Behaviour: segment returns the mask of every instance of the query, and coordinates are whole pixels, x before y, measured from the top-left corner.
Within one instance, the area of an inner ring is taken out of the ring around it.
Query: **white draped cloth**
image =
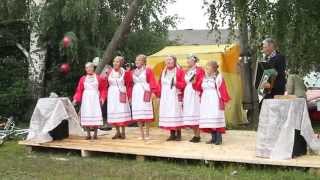
[[[69,135],[76,135],[80,136],[83,135],[83,131],[80,125],[79,119],[77,114],[72,104],[68,98],[42,98],[38,100],[35,108],[31,118],[29,130],[29,133],[26,139],[38,143],[43,143],[52,141],[52,137],[49,135],[49,131],[53,130],[55,128],[64,120],[68,120],[69,131]]]
[[[295,129],[300,130],[300,134],[303,136],[306,141],[309,148],[315,153],[319,153],[320,149],[320,141],[314,133],[309,116],[305,98],[298,98],[296,99],[268,99],[264,100],[262,106],[259,119],[259,123],[257,135],[256,150],[256,156],[265,158],[278,159],[292,159],[292,154],[294,142]]]

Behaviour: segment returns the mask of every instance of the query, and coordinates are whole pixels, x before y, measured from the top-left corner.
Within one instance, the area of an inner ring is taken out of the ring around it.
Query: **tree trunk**
[[[255,47],[256,48],[251,49],[251,64],[250,66],[251,70],[251,74],[250,74],[252,78],[251,79],[252,83],[251,88],[252,96],[252,109],[250,113],[249,111],[249,116],[248,116],[251,120],[252,123],[251,124],[253,128],[257,128],[258,127],[259,115],[260,110],[259,107],[258,93],[255,85],[257,73],[258,62],[257,58],[257,53],[259,52],[259,48]],[[253,26],[251,26],[250,30],[250,39],[256,39],[256,28]]]
[[[248,34],[248,32],[247,21],[245,17],[242,17],[239,26],[240,33],[239,37],[240,47],[241,61],[240,59],[241,74],[243,81],[243,100],[244,108],[247,109],[251,109],[252,98],[250,97],[252,96],[251,87],[252,82],[250,65],[249,56]]]
[[[118,28],[114,34],[112,39],[108,45],[107,49],[104,52],[102,60],[98,65],[96,71],[97,73],[101,73],[105,66],[111,62],[112,61],[112,57],[114,52],[118,47],[121,41],[122,40],[123,40],[126,33],[130,31],[131,25],[131,23],[135,17],[139,9],[139,5],[141,2],[141,0],[132,0],[130,4],[130,6],[127,13],[125,17]]]
[[[44,90],[44,77],[45,73],[46,55],[46,48],[43,47],[40,43],[39,39],[40,33],[37,27],[38,27],[38,18],[36,18],[36,22],[34,19],[29,22],[33,24],[31,24],[30,27],[30,50],[28,59],[29,63],[28,70],[28,75],[29,85],[30,97],[34,103],[38,98],[39,98],[43,96]],[[39,11],[40,11],[45,2],[45,0],[33,0],[34,4],[32,5],[30,3],[30,13],[38,13],[38,11],[34,11],[32,10],[32,6],[35,5]],[[31,17],[36,17],[39,15],[30,14]]]
[[[257,122],[258,121],[259,107],[257,99],[257,94],[253,80],[253,75],[255,74],[252,68],[252,64],[256,64],[255,60],[252,58],[249,46],[249,38],[247,14],[247,0],[242,0],[242,4],[239,8],[241,9],[240,12],[243,12],[239,15],[240,19],[239,26],[240,36],[239,34],[241,60],[240,61],[240,68],[243,85],[243,103],[244,109],[248,110],[247,116],[249,121],[252,126],[252,127],[256,128]]]

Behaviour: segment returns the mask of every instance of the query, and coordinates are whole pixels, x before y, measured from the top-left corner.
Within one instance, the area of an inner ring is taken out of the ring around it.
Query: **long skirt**
[[[103,120],[100,102],[99,97],[99,92],[95,90],[84,90],[82,98],[82,100],[80,112],[80,120],[81,126],[82,126],[86,128],[94,127],[98,127],[103,125]]]
[[[218,96],[216,91],[212,89],[208,89],[210,90],[204,90],[202,96],[201,95],[200,112],[200,116],[199,127],[202,131],[210,133],[213,131],[217,131],[221,133],[225,133],[225,125],[226,127],[225,120],[224,111],[219,108],[219,101]]]
[[[108,109],[107,110],[108,114],[107,115],[108,123],[114,126],[125,126],[129,125],[132,121],[131,115],[130,106],[128,101],[125,103],[120,102],[120,91],[118,87],[114,85],[110,85],[108,89],[108,96],[107,105]]]
[[[182,127],[183,127],[182,112],[182,103],[178,101],[178,96],[176,88],[171,88],[170,85],[164,85],[162,86],[160,102],[159,117],[159,127],[165,129],[172,130],[176,130]]]
[[[136,83],[133,88],[132,97],[132,117],[133,121],[142,122],[151,122],[154,120],[153,111],[152,101],[148,102],[145,102],[144,100],[144,96],[145,90],[149,91],[150,88],[149,87],[145,87],[149,84],[137,83]]]
[[[189,83],[186,87],[184,92],[183,107],[183,122],[185,127],[195,127],[199,126],[200,112],[200,93],[194,90],[191,83]]]

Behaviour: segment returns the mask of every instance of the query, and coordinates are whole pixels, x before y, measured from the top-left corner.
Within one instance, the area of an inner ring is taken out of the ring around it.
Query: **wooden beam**
[[[142,162],[145,161],[145,156],[139,155],[138,156],[137,154],[136,159],[138,162]]]

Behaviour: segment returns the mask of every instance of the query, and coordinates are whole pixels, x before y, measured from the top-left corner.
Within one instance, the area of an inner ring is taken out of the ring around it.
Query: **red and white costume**
[[[101,109],[101,102],[103,103],[105,101],[106,95],[106,87],[105,89],[106,84],[105,79],[99,76],[99,75],[94,74],[92,75],[86,75],[81,77],[78,84],[75,94],[73,98],[76,102],[81,102],[80,117],[80,122],[82,126],[87,127],[98,127],[103,125],[103,121]]]
[[[201,67],[195,66],[194,67],[185,72],[185,78],[186,86],[184,91],[183,108],[183,122],[185,127],[195,127],[199,126],[200,112],[200,98],[201,90],[197,89],[196,87],[200,85],[203,78],[205,74],[204,70]]]
[[[160,101],[159,118],[159,127],[162,128],[170,130],[175,130],[179,128],[183,127],[182,112],[182,102],[179,101],[179,97],[177,96],[182,96],[185,86],[184,73],[182,69],[176,67],[170,70],[168,69],[164,69],[162,73],[160,81],[161,95]]]
[[[132,79],[131,72],[129,71],[125,71],[125,70],[121,68],[118,72],[113,69],[107,72],[107,82],[108,94],[107,115],[108,123],[115,126],[126,126],[131,122],[132,122],[129,100],[131,98],[132,86]],[[127,97],[125,98],[127,99],[125,103],[121,102],[120,99],[120,92],[126,93]]]
[[[227,103],[230,99],[229,95],[228,94],[225,82],[223,78],[219,73],[218,76],[210,76],[212,77],[205,76],[202,81],[201,86],[196,88],[201,88],[203,92],[202,93],[201,97],[200,110],[200,116],[199,127],[202,131],[210,133],[213,131],[216,131],[221,133],[225,133],[225,129],[226,125],[225,121],[224,110],[220,108],[219,98],[225,103]]]
[[[133,82],[134,82],[132,93],[132,117],[133,121],[144,122],[151,122],[154,120],[153,111],[152,101],[148,102],[144,102],[144,95],[146,91],[153,93],[159,96],[160,90],[153,73],[151,69],[149,68],[141,67],[143,68],[133,70],[132,73]]]

